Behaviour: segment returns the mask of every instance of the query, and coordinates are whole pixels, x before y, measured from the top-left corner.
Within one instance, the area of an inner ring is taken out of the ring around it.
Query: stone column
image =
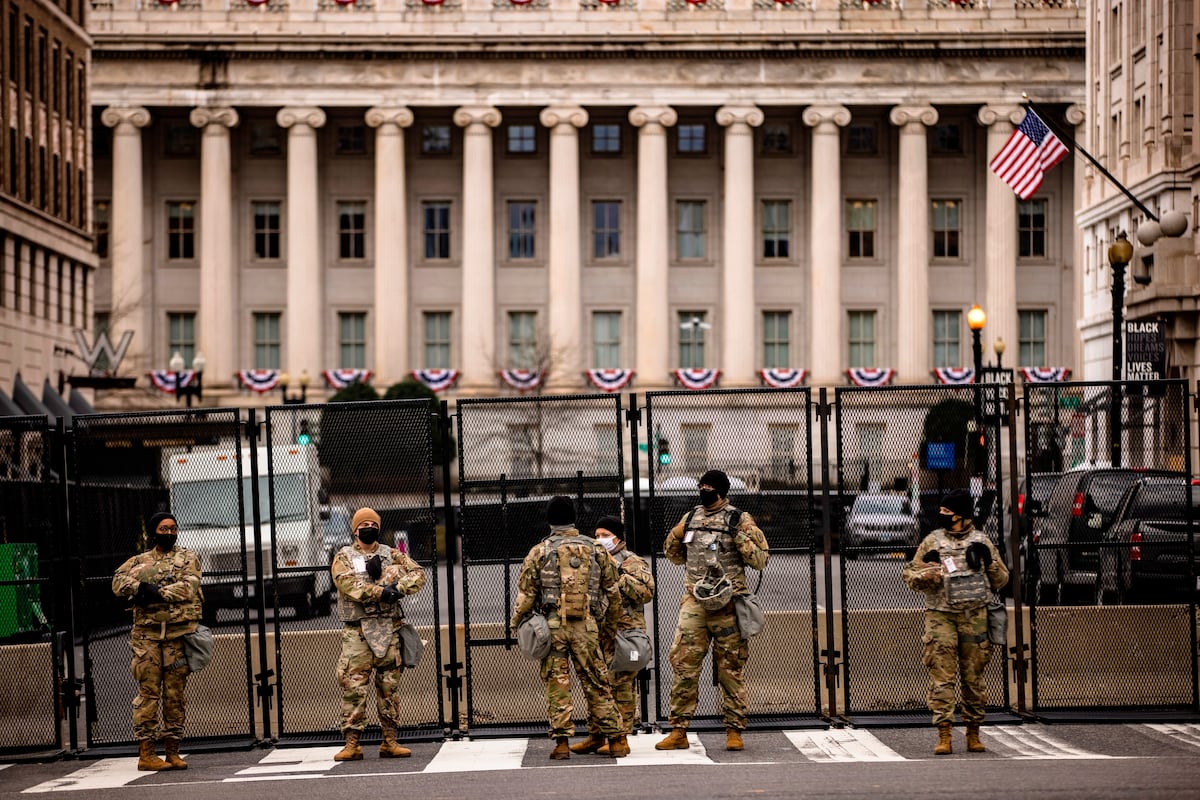
[[[152,364],[155,352],[152,340],[151,305],[145,279],[145,258],[142,130],[151,120],[148,110],[142,107],[108,107],[102,112],[101,122],[113,130],[112,155],[112,187],[110,237],[110,261],[112,268],[110,312],[114,341],[119,341],[122,332],[129,329],[133,334],[123,365],[128,373],[156,367],[166,368],[165,357],[160,365]],[[91,323],[85,319],[84,328]]]
[[[987,246],[985,262],[984,299],[979,301],[987,316],[986,328],[981,332],[985,354],[996,337],[1003,337],[1011,355],[1010,363],[1017,367],[1018,341],[1018,328],[1015,285],[1016,273],[1017,214],[1018,199],[1012,189],[999,178],[986,165],[1005,144],[1016,126],[1023,118],[1023,111],[1019,105],[985,105],[978,111],[978,122],[988,127],[985,169],[986,175],[986,238]]]
[[[723,372],[723,385],[730,387],[754,386],[758,362],[755,332],[755,230],[754,149],[753,128],[763,124],[765,114],[755,106],[730,105],[719,108],[716,113],[716,121],[725,128],[724,201],[722,294],[719,313],[722,329],[721,368]]]
[[[365,122],[375,130],[374,277],[373,335],[375,383],[383,388],[403,379],[409,373],[409,268],[407,194],[404,139],[404,129],[413,124],[413,113],[407,107],[373,107],[366,112]]]
[[[581,346],[582,308],[581,273],[579,143],[578,130],[588,123],[588,112],[579,106],[552,106],[542,110],[539,121],[550,130],[549,161],[549,263],[548,286],[549,293],[548,332],[554,366],[549,382],[552,387],[565,388],[578,385],[585,360]]]
[[[843,202],[840,179],[840,128],[849,124],[852,116],[846,107],[839,105],[807,107],[802,115],[803,122],[812,128],[810,204],[808,312],[810,324],[809,343],[811,385],[837,385],[843,372],[846,349],[842,325],[841,274],[844,230],[843,217]]]
[[[644,390],[667,385],[669,381],[671,336],[668,266],[671,230],[668,203],[667,129],[677,122],[677,113],[669,106],[637,106],[629,112],[630,123],[638,128],[636,254],[636,367],[639,384]]]
[[[319,206],[317,130],[326,123],[326,113],[317,107],[284,107],[277,114],[277,123],[288,130],[287,173],[287,307],[285,325],[284,368],[294,376],[307,369],[313,375],[325,368],[322,346],[325,322],[324,277],[322,268]]]
[[[927,128],[938,121],[938,112],[931,105],[893,107],[890,113],[890,123],[899,127],[899,180],[897,276],[897,311],[895,325],[898,383],[929,383],[931,363],[931,314],[929,300],[929,221],[930,201],[928,189]]]
[[[489,106],[457,108],[453,116],[454,123],[463,128],[463,233],[461,325],[462,331],[462,389],[476,392],[495,390],[494,372],[497,367],[495,297],[495,240],[493,148],[492,129],[501,123],[501,111]]]
[[[230,107],[197,107],[190,112],[190,123],[202,129],[200,219],[200,299],[197,353],[203,353],[207,361],[206,372],[213,378],[205,382],[213,386],[231,385],[236,368],[240,306],[232,230],[232,197],[230,129],[238,124],[238,112]]]

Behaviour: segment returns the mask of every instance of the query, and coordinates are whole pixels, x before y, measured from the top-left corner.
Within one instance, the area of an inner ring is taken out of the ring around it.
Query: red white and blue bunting
[[[150,370],[148,374],[152,384],[161,391],[168,394],[176,394],[176,378],[178,374],[178,385],[183,387],[190,386],[194,380],[195,374],[193,370],[183,370],[178,373],[168,370]]]
[[[499,371],[500,378],[509,386],[522,392],[532,390],[538,387],[542,381],[542,374],[540,370],[508,369]]]
[[[367,384],[372,376],[371,370],[363,369],[337,369],[335,370],[325,370],[322,374],[327,385],[336,390],[341,390],[356,382]]]
[[[455,369],[428,369],[411,371],[412,377],[436,393],[447,389],[457,381],[460,373]]]
[[[856,386],[873,387],[885,386],[891,382],[896,370],[889,368],[849,368],[846,372],[851,383]]]
[[[249,370],[239,370],[234,374],[243,387],[257,393],[266,393],[276,388],[280,382],[281,370],[277,369],[253,369]]]
[[[975,382],[975,376],[974,369],[969,367],[963,368],[936,368],[932,370],[934,375],[940,384],[947,385],[955,385],[970,384]]]
[[[763,384],[772,388],[792,388],[802,385],[807,376],[807,371],[803,369],[761,369],[759,373]]]
[[[677,382],[685,388],[691,390],[702,390],[710,388],[718,381],[721,371],[717,369],[678,369],[671,372]]]
[[[584,373],[590,383],[600,390],[611,393],[618,391],[626,386],[633,379],[635,371],[631,369],[588,369]]]
[[[1062,367],[1022,367],[1020,370],[1025,382],[1034,383],[1039,383],[1062,382],[1068,380],[1071,372],[1070,368]]]

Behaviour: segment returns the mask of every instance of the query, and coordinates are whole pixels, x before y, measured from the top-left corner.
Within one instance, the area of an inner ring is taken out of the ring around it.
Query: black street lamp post
[[[977,443],[982,427],[981,389],[982,377],[982,352],[981,333],[986,323],[986,315],[984,311],[978,304],[974,304],[967,313],[967,320],[968,326],[972,333],[972,349],[975,386],[974,397],[974,421],[975,425],[972,435],[972,442]],[[975,475],[981,472],[978,461],[978,450],[974,448],[968,448],[977,456],[973,459]]]
[[[1133,248],[1124,231],[1119,231],[1115,240],[1108,250],[1108,258],[1113,272],[1112,289],[1112,384],[1110,398],[1110,437],[1111,467],[1121,467],[1122,453],[1121,431],[1122,425],[1122,406],[1120,382],[1123,374],[1123,308],[1126,268],[1133,255]]]
[[[193,359],[192,364],[193,376],[185,386],[182,382],[182,373],[184,366],[184,360],[181,353],[176,351],[172,356],[169,362],[169,366],[173,374],[177,403],[185,397],[187,407],[191,409],[194,397],[197,402],[203,402],[203,372],[206,365],[206,360],[202,353],[197,353]]]

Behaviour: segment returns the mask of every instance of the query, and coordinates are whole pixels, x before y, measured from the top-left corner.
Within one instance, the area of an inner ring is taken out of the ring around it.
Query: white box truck
[[[254,599],[257,571],[254,549],[254,515],[250,467],[251,449],[241,449],[241,486],[243,503],[239,506],[237,453],[229,450],[208,450],[169,454],[166,472],[171,495],[171,506],[180,528],[180,544],[196,552],[202,569],[205,617],[212,622],[221,608],[242,608],[247,598]],[[293,607],[298,618],[330,614],[333,588],[328,568],[330,557],[319,506],[320,470],[316,448],[304,444],[271,447],[271,471],[274,481],[274,518],[271,514],[271,482],[268,476],[268,447],[257,448],[263,574],[268,606],[277,593],[280,608]]]

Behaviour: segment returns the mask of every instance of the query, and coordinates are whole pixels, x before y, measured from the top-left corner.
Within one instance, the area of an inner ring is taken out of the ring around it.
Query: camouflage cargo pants
[[[614,673],[609,670],[609,678],[613,699],[622,720],[622,731],[628,735],[641,721],[637,688],[637,672]],[[615,653],[615,640],[610,639],[602,643],[602,654],[606,665],[611,663]],[[600,728],[594,716],[589,713],[588,728],[590,734],[600,735]]]
[[[987,700],[983,674],[991,658],[991,645],[987,637],[987,610],[985,606],[975,610],[963,612],[926,611],[923,640],[923,662],[929,672],[928,706],[932,713],[932,724],[954,721],[956,683],[962,699],[961,717],[965,723],[980,723],[984,719]]]
[[[745,686],[744,669],[749,653],[748,641],[742,637],[738,628],[732,602],[717,612],[706,612],[691,595],[685,594],[682,599],[676,634],[668,656],[673,671],[669,718],[672,727],[688,728],[698,701],[698,687],[702,665],[711,640],[722,699],[723,720],[726,727],[744,731],[747,720],[747,695]]]
[[[133,701],[133,726],[137,741],[163,739],[182,739],[185,725],[186,709],[185,689],[189,670],[185,664],[173,669],[167,669],[184,658],[183,639],[155,640],[136,630],[132,634],[130,645],[133,654],[131,664],[132,674],[138,684],[138,693]]]
[[[594,719],[596,732],[608,737],[615,737],[623,732],[621,717],[614,702],[609,681],[609,671],[601,653],[597,623],[592,617],[582,620],[563,620],[554,612],[547,617],[551,637],[551,652],[542,662],[540,674],[545,683],[551,738],[574,736],[573,707],[570,680],[570,666],[572,662],[588,703],[589,729]]]
[[[399,682],[403,667],[396,662],[400,652],[398,631],[393,632],[384,657],[375,657],[360,627],[347,625],[343,628],[341,652],[337,667],[338,680],[343,692],[340,711],[342,732],[349,730],[363,731],[366,726],[366,709],[369,686],[373,679],[375,689],[377,709],[381,724],[396,726],[400,716]]]

